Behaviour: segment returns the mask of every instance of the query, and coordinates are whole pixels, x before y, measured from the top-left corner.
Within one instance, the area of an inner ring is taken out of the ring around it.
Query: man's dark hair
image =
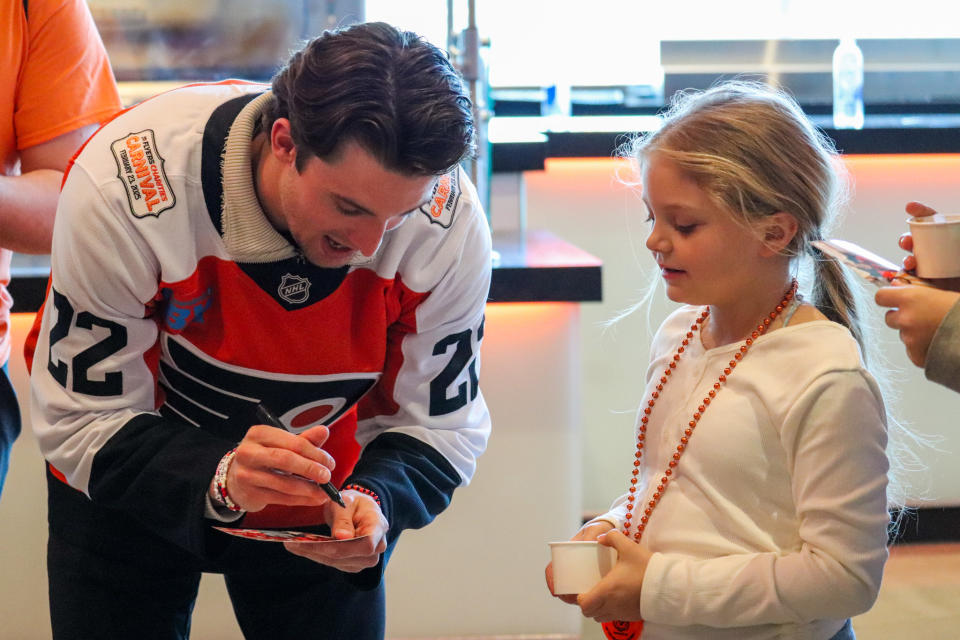
[[[448,172],[459,162],[473,153],[475,134],[471,102],[465,91],[462,78],[442,51],[413,32],[401,31],[385,23],[363,23],[332,31],[326,31],[293,55],[272,80],[273,106],[264,117],[267,132],[277,118],[289,118],[293,139],[298,149],[297,169],[301,170],[311,154],[326,160],[335,157],[346,141],[356,142],[388,169],[407,175],[438,175]]]

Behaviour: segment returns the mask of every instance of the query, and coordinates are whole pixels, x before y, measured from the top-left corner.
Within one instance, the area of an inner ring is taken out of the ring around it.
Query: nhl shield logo
[[[281,282],[278,288],[278,295],[284,300],[292,304],[299,304],[308,300],[311,283],[308,279],[288,273],[283,275]]]

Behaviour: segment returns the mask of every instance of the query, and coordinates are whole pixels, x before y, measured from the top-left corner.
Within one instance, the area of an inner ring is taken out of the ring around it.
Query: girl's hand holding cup
[[[574,563],[573,555],[579,555],[584,553],[584,549],[576,549],[577,545],[571,543],[584,542],[595,542],[598,537],[606,533],[614,528],[610,522],[600,520],[587,522],[568,543],[551,543],[552,558],[562,561],[561,556],[569,556]],[[554,578],[554,559],[545,568],[545,579],[550,592],[567,604],[577,604],[577,593],[556,593]],[[593,555],[597,557],[597,565],[596,570],[599,578],[617,560],[614,554],[611,560],[605,547],[601,549],[592,549]]]

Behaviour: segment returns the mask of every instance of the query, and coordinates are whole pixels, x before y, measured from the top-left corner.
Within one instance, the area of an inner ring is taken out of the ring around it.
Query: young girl
[[[686,304],[667,317],[654,339],[628,489],[609,512],[585,525],[573,540],[597,540],[618,550],[619,562],[595,588],[578,596],[561,596],[603,625],[609,639],[634,638],[643,621],[643,640],[801,638],[818,640],[854,638],[849,618],[870,608],[877,595],[887,554],[887,418],[878,385],[865,367],[856,308],[841,265],[811,249],[834,208],[840,184],[831,147],[788,96],[763,86],[731,82],[704,92],[683,94],[674,101],[661,129],[637,140],[632,151],[641,169],[642,195],[652,228],[647,242],[671,300]],[[804,254],[815,259],[809,300],[797,293],[796,265]],[[547,581],[552,590],[552,567],[547,566]]]

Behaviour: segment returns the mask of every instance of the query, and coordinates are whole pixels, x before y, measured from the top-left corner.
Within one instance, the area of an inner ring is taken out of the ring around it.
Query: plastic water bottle
[[[853,38],[842,38],[833,55],[833,117],[834,127],[838,129],[860,129],[864,126],[863,83],[864,75],[862,51]]]
[[[570,85],[562,82],[558,82],[545,88],[545,97],[541,105],[541,114],[548,117],[548,122],[547,127],[551,130],[563,130],[565,119],[572,114],[571,93],[571,89]]]

